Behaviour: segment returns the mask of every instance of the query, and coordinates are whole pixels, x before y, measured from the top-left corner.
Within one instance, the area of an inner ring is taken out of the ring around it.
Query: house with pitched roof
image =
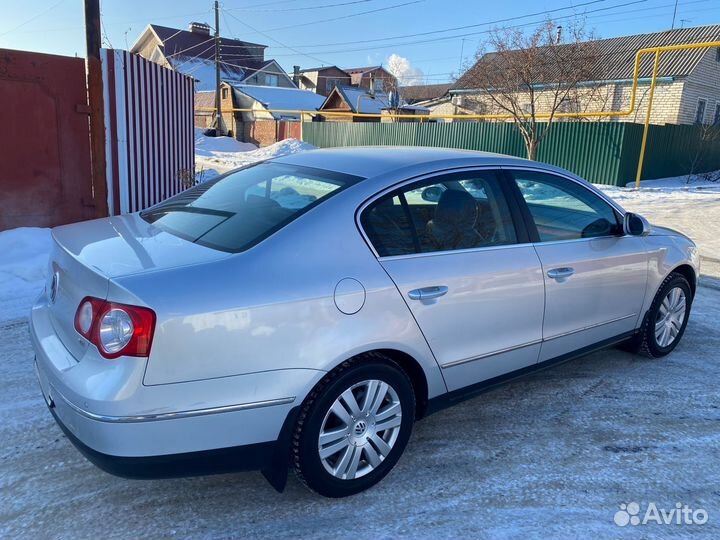
[[[368,66],[370,67],[346,68],[343,70],[351,76],[351,85],[368,90],[372,90],[376,92],[381,92],[388,93],[396,89],[398,85],[396,77],[387,70],[381,66]]]
[[[318,109],[320,113],[324,112],[337,113],[354,113],[380,115],[383,110],[390,107],[390,100],[388,94],[381,92],[371,92],[366,89],[353,86],[336,86],[330,93]],[[354,116],[347,114],[328,114],[323,116],[324,120],[338,122],[380,122],[380,117],[370,117]]]
[[[202,23],[192,22],[186,30],[151,24],[147,26],[134,43],[130,51],[166,67],[194,77],[197,91],[211,90],[215,88],[214,38],[211,34],[209,25]],[[264,58],[266,45],[222,37],[220,42],[221,68],[221,80],[241,84],[295,88],[292,80],[275,60]]]
[[[300,89],[307,90],[326,97],[329,95],[336,86],[351,86],[351,76],[346,72],[336,66],[324,66],[314,68],[298,69],[294,74],[294,82]]]
[[[587,43],[593,50],[589,80],[581,82],[576,96],[562,107],[563,112],[620,111],[629,109],[636,51],[640,49],[660,46],[720,41],[720,24],[597,40]],[[707,48],[669,51],[661,54],[656,87],[651,113],[651,122],[655,124],[707,124],[720,123],[720,48]],[[495,52],[485,54],[451,86],[448,92],[451,99],[431,107],[434,114],[492,114],[501,112],[489,95],[492,89],[482,87],[482,72],[495,68]],[[643,56],[639,72],[639,83],[634,114],[624,117],[607,117],[603,120],[643,122],[647,111],[648,96],[653,68],[653,54]],[[550,81],[557,81],[557,74],[538,69],[535,92],[542,97],[543,87]],[[544,113],[542,98],[536,101],[537,110]],[[523,93],[519,90],[517,102],[522,102]],[[546,70],[553,70],[553,64],[549,63]]]

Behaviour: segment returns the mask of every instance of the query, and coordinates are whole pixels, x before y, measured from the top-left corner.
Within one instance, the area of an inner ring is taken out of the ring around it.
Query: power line
[[[0,34],[0,36],[3,36],[13,32],[41,17],[57,7],[66,0],[60,0],[48,8],[37,14],[33,16],[16,26]]]
[[[550,10],[546,10],[533,13],[479,23],[423,32],[371,39],[364,39],[362,43],[370,43],[389,40],[408,38],[447,32],[503,23],[535,16],[557,12],[593,4],[602,3],[610,0],[591,0],[583,3],[558,8]],[[356,44],[357,40],[352,41],[303,45],[297,48],[306,48]]]
[[[293,51],[297,54],[301,55],[323,64],[327,63],[325,61],[309,54],[304,53],[294,48],[288,46],[278,40],[267,34],[261,31],[259,31],[247,23],[246,23],[231,13],[226,13],[231,17],[237,21],[241,24],[257,32],[271,40],[277,43],[284,48],[286,48]]]
[[[491,33],[494,29],[487,29],[487,30],[429,39],[394,43],[390,43],[372,47],[365,47],[322,51],[326,54],[333,54],[349,52],[353,52],[391,48],[403,46],[438,42],[458,39],[463,37],[474,36]],[[622,7],[643,3],[648,0],[633,0],[612,6],[586,11],[586,14],[616,9]],[[540,19],[530,22],[504,27],[507,29],[512,29],[541,24],[546,21]],[[553,20],[557,21],[574,18],[577,15],[568,15],[559,17]],[[290,54],[277,54],[276,57],[287,56],[294,56]]]
[[[280,12],[287,12],[311,10],[324,9],[357,4],[370,2],[374,0],[354,0],[340,3],[328,4],[316,6],[311,6],[290,8],[276,9],[265,9],[241,8],[224,8],[228,11],[259,12],[271,12],[275,13]]]
[[[414,4],[420,3],[425,0],[411,0],[406,2],[380,8],[355,13],[342,16],[296,24],[265,30],[265,32],[271,32],[306,26],[328,22],[332,22],[369,14],[390,10]]]
[[[198,43],[192,46],[169,55],[164,56],[167,59],[172,58],[172,57],[185,54],[188,51],[195,48],[208,43],[215,40],[214,39],[213,37],[210,38],[204,41]],[[205,53],[201,53],[199,54],[203,54]]]

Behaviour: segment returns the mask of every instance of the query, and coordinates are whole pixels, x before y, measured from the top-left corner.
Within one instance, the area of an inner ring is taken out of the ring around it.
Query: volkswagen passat
[[[654,358],[674,350],[686,327],[699,273],[697,248],[687,237],[627,212],[586,181],[558,168],[509,157],[458,150],[406,148],[360,148],[313,151],[254,164],[200,185],[140,213],[54,228],[48,285],[30,314],[37,373],[47,405],[69,438],[91,461],[109,472],[130,477],[156,477],[259,468],[278,490],[284,487],[289,466],[313,491],[332,497],[354,494],[380,481],[400,459],[416,419],[510,377],[617,342]]]

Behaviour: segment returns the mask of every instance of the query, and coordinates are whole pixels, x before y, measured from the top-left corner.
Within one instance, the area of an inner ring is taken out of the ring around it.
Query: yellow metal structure
[[[636,99],[641,59],[644,54],[655,54],[648,99],[648,106],[645,117],[643,136],[642,141],[636,176],[636,188],[640,188],[640,182],[649,129],[652,105],[656,84],[660,56],[662,52],[720,47],[720,40],[705,43],[673,45],[647,48],[638,50],[635,56],[629,108],[623,111],[609,111],[570,113],[535,113],[535,119],[560,118],[580,118],[623,117],[631,115],[636,112]],[[507,120],[515,118],[510,114],[489,114],[469,115],[465,114],[431,115],[393,114],[395,113],[379,114],[332,111],[269,109],[228,108],[221,111],[229,113],[274,113],[298,115],[304,121],[305,115],[316,115],[361,118],[412,119],[423,123],[435,119],[490,120]],[[217,109],[213,108],[198,108],[195,110],[213,112]]]

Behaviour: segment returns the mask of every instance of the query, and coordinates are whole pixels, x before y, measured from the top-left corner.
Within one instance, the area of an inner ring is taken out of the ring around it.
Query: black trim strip
[[[633,336],[636,331],[631,331],[619,335],[545,361],[510,372],[467,387],[456,390],[430,399],[425,416],[439,411],[493,389],[507,382],[524,376],[568,361],[595,351],[623,341]]]

